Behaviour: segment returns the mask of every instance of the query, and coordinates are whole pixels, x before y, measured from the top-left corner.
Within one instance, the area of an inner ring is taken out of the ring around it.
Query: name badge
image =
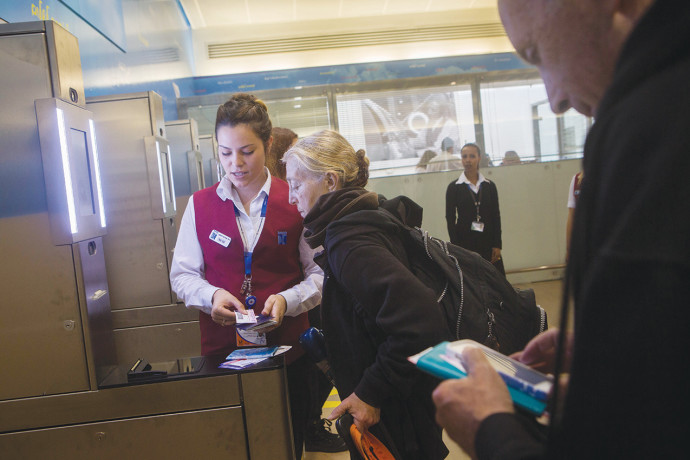
[[[213,230],[209,236],[210,239],[224,247],[228,247],[231,241],[231,238],[217,231],[218,230]]]
[[[483,232],[484,228],[484,224],[483,222],[473,221],[471,224],[471,230],[474,231],[479,232]]]
[[[286,245],[287,243],[287,231],[278,231],[278,244],[281,245]]]

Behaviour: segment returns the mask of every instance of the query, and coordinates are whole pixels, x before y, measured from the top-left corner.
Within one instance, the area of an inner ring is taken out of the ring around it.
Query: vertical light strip
[[[161,197],[162,201],[163,213],[166,214],[167,212],[167,208],[166,204],[165,195],[163,171],[161,161],[161,157],[160,146],[158,141],[156,141],[156,153],[158,164],[159,175],[159,179],[161,191]]]
[[[76,234],[78,230],[76,216],[73,188],[68,150],[67,146],[65,129],[64,114],[62,109],[56,108],[61,153],[66,195],[67,201],[71,233]]]
[[[93,120],[89,119],[89,123],[91,138],[92,148],[94,159],[94,163],[96,179],[97,193],[98,200],[100,213],[100,217],[101,227],[104,228],[106,227],[106,221],[103,200],[100,172],[99,156],[96,141],[95,128]]]
[[[176,213],[176,198],[174,186],[174,182],[172,164],[172,156],[169,145],[168,148],[168,155],[167,155],[169,166],[168,164],[169,180],[171,193],[171,197],[173,206],[173,209]]]

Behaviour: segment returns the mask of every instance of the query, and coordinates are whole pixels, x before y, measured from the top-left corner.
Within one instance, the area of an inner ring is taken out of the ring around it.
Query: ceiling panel
[[[342,7],[342,2],[339,0],[335,1],[313,0],[293,0],[296,4],[297,20],[304,21],[321,20],[325,18],[338,18]],[[376,3],[377,0],[372,0],[372,3]]]
[[[253,24],[278,23],[296,21],[295,13],[296,5],[293,0],[285,0],[281,1],[271,0],[246,0],[249,11],[249,22]]]
[[[503,52],[510,46],[500,26],[495,0],[122,0],[129,53],[137,53],[137,62],[146,62],[153,59],[180,62],[185,61],[196,76],[248,72],[361,62],[426,58],[451,55]],[[344,36],[341,48],[311,46],[304,49],[272,49],[259,52],[226,55],[212,59],[210,53],[211,46],[231,46],[247,48],[247,42],[262,46],[274,43],[284,44],[296,40],[322,41]],[[429,34],[453,28],[470,29],[474,27],[498,29],[490,34],[453,35],[428,37],[409,43],[419,33]],[[373,34],[405,35],[405,40],[386,39],[362,41]]]
[[[349,18],[387,16],[456,10],[496,8],[496,0],[180,0],[193,28],[199,29],[207,27],[212,28],[235,25],[261,24],[329,20],[340,18]],[[145,1],[135,3],[149,3]]]

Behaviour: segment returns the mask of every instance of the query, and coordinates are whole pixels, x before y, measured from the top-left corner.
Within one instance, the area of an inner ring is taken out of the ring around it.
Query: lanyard
[[[481,203],[482,187],[482,183],[480,183],[479,186],[478,194],[475,194],[474,192],[468,184],[467,185],[471,193],[471,196],[475,205],[476,209],[476,222],[480,222],[481,218],[479,210],[480,208]]]
[[[262,231],[264,225],[267,207],[268,196],[265,196],[262,206],[260,215],[261,219],[258,228],[254,233],[254,237],[250,246],[247,243],[247,238],[241,223],[240,212],[236,205],[233,203],[236,220],[244,247],[244,253],[245,277],[251,277],[251,270],[252,256],[254,248]]]
[[[264,226],[267,207],[268,194],[266,195],[263,202],[260,215],[261,219],[257,230],[255,231],[253,240],[250,247],[247,243],[247,239],[241,224],[240,216],[240,212],[236,205],[233,203],[237,225],[240,231],[241,237],[244,247],[244,260],[245,274],[243,283],[240,290],[240,295],[245,296],[245,305],[251,309],[256,303],[256,297],[252,295],[252,279],[251,270],[253,251]]]

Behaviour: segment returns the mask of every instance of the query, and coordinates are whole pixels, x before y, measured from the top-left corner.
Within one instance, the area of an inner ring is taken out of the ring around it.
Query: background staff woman
[[[484,177],[479,171],[479,164],[481,156],[480,148],[476,144],[468,143],[461,148],[461,157],[464,170],[459,179],[449,184],[446,194],[446,217],[449,236],[452,243],[478,253],[485,259],[491,262],[499,271],[505,275],[501,252],[502,245],[501,236],[501,222],[497,190],[495,184]]]

